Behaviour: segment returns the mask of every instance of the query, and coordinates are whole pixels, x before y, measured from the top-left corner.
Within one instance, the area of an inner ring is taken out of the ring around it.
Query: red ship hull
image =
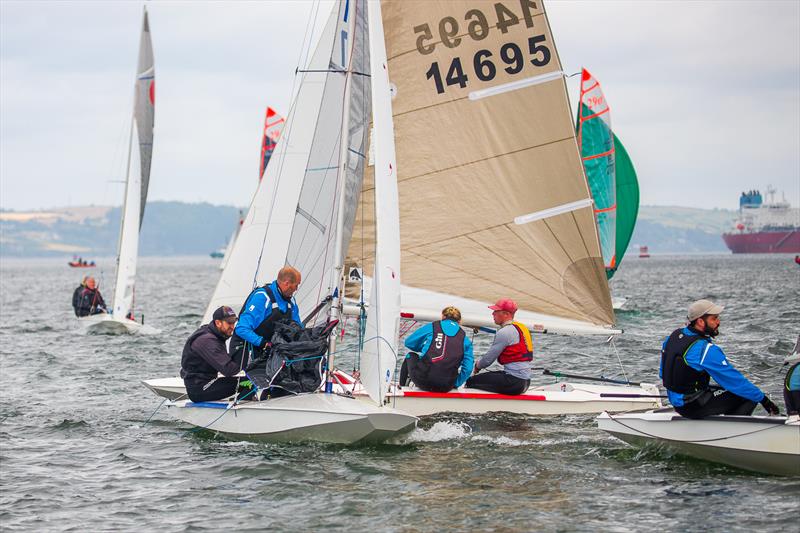
[[[791,253],[796,254],[800,253],[800,230],[792,230],[769,232],[739,233],[726,233],[721,236],[728,247],[734,254],[741,253]]]

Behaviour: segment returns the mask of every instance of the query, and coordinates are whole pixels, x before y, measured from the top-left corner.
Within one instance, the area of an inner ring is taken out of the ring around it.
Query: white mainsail
[[[366,122],[370,113],[368,79],[363,75],[368,63],[367,53],[353,43],[365,35],[363,3],[340,2],[333,11],[323,31],[313,57],[301,76],[300,88],[289,113],[279,142],[253,199],[249,210],[203,319],[209,320],[214,309],[223,304],[239,309],[253,288],[271,281],[282,266],[292,265],[302,272],[302,283],[295,296],[301,311],[309,311],[334,290],[338,282],[335,274],[342,261],[334,254],[340,195],[343,186],[351,197],[360,191],[364,163]],[[351,87],[349,101],[344,102],[348,65],[352,60],[353,70],[362,69]],[[346,240],[355,217],[355,199],[344,215]],[[346,162],[341,160],[342,131],[349,132]],[[349,116],[349,126],[342,127]]]
[[[134,112],[139,144],[141,184],[139,222],[139,228],[143,220],[149,184],[153,145],[155,87],[154,60],[148,15],[145,8],[140,43],[136,83]]]
[[[403,283],[408,286],[485,303],[504,297],[515,299],[523,311],[584,323],[586,331],[604,333],[614,320],[587,183],[584,177],[561,66],[542,4],[531,1],[512,2],[385,0],[382,6],[389,74],[395,96],[392,107],[397,155]],[[357,264],[369,273],[374,255],[374,186],[367,173],[362,191],[358,225],[350,245],[348,264]],[[435,311],[452,303],[446,298],[429,302]]]
[[[126,319],[132,312],[140,230],[143,218],[150,173],[154,125],[154,62],[147,10],[144,11],[135,88],[133,120],[129,142],[128,164],[118,252],[116,282],[112,312],[116,319]],[[134,127],[137,131],[139,159],[132,159],[133,131]]]

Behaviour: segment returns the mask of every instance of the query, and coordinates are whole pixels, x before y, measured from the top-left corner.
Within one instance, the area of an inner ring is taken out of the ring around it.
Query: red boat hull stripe
[[[403,397],[431,398],[447,398],[470,399],[501,400],[536,401],[546,401],[546,397],[539,395],[519,395],[515,396],[499,394],[493,394],[489,393],[485,394],[477,393],[443,393],[429,392],[407,391],[403,391]]]

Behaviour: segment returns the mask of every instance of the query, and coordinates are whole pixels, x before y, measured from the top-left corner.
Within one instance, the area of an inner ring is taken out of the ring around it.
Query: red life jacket
[[[512,325],[516,328],[519,335],[519,341],[515,344],[506,346],[498,357],[498,362],[502,365],[515,362],[525,362],[532,361],[533,357],[533,346],[530,332],[524,324],[517,322],[512,322]]]

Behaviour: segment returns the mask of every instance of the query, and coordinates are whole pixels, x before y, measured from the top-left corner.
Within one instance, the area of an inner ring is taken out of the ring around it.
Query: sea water
[[[797,530],[800,479],[769,476],[675,455],[657,448],[634,449],[597,429],[593,416],[530,417],[495,413],[482,416],[448,414],[422,418],[419,429],[384,445],[353,448],[319,444],[264,444],[229,441],[173,420],[160,405],[161,401],[139,383],[143,379],[177,375],[183,343],[199,323],[219,273],[216,261],[203,258],[142,259],[137,277],[136,308],[160,334],[112,337],[81,334],[70,306],[72,291],[86,271],[68,268],[65,260],[1,259],[0,270],[0,529],[9,531],[164,530],[243,530],[304,531],[318,528],[379,531],[490,530],[508,531]],[[611,344],[605,338],[535,336],[535,366],[565,372],[655,382],[661,339],[681,324],[688,303],[703,296],[725,305],[718,342],[736,365],[781,406],[782,358],[789,353],[800,331],[800,270],[790,256],[713,256],[626,258],[611,285],[615,295],[628,297],[627,310],[616,315],[624,334]],[[107,299],[112,296],[113,260],[104,261],[93,271]],[[474,336],[478,355],[491,343],[491,335]],[[554,382],[536,371],[534,384]],[[338,360],[347,371],[353,362],[345,357]]]

